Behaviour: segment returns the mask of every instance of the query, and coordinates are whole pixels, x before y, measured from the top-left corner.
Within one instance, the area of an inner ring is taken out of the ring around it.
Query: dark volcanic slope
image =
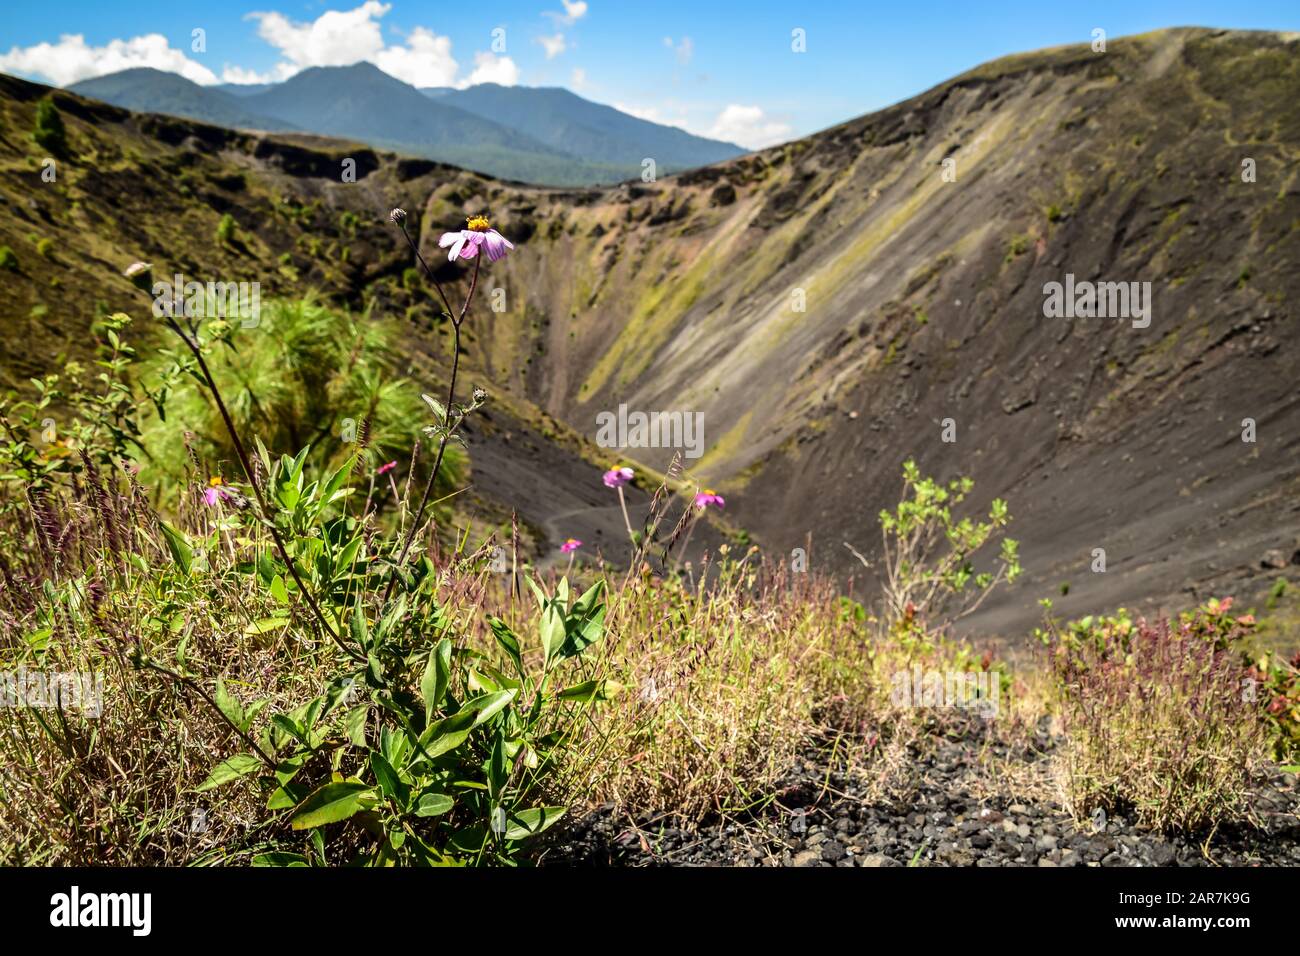
[[[999,60],[898,105],[796,143],[648,186],[566,196],[529,192],[496,213],[530,241],[511,262],[512,312],[492,318],[491,367],[560,418],[592,436],[596,412],[627,402],[633,408],[702,410],[710,448],[696,472],[731,493],[729,514],[774,550],[787,552],[812,532],[820,562],[848,571],[854,563],[841,541],[869,548],[877,538],[876,515],[898,492],[901,461],[914,455],[931,474],[974,476],[979,498],[1008,497],[1030,574],[983,623],[1021,626],[1036,615],[1035,599],[1070,583],[1065,612],[1144,599],[1185,603],[1191,593],[1238,586],[1274,547],[1290,560],[1300,533],[1300,392],[1296,387],[1300,238],[1300,40],[1273,34],[1176,29],[1112,42],[1104,55],[1079,46]],[[1152,283],[1153,317],[1147,329],[1114,319],[1045,319],[1043,286],[1068,274],[1081,279]],[[487,196],[456,184],[437,193],[428,210],[436,219],[486,204]],[[1094,547],[1107,550],[1106,574],[1090,571]],[[941,422],[955,420],[957,442],[941,442]],[[1240,440],[1245,418],[1256,421],[1258,442]],[[943,160],[955,160],[956,181],[945,182]],[[1254,162],[1255,182],[1242,182],[1246,159]],[[796,289],[806,297],[806,312],[794,310]]]

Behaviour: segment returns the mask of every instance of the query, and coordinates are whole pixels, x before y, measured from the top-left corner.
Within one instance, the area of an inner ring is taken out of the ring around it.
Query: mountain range
[[[686,462],[688,481],[720,491],[732,539],[780,557],[808,547],[808,566],[869,578],[845,542],[874,562],[880,510],[898,501],[904,460],[941,479],[972,475],[976,509],[1007,499],[1027,574],[968,620],[994,632],[1025,634],[1049,595],[1063,617],[1115,606],[1167,610],[1231,592],[1249,600],[1300,564],[1300,395],[1295,388],[1300,292],[1300,36],[1186,28],[1110,40],[1103,56],[1082,45],[1002,57],[891,107],[800,140],[646,183],[555,190],[505,182],[477,172],[292,133],[257,133],[130,111],[0,76],[0,243],[17,251],[0,301],[2,385],[15,387],[68,354],[85,359],[86,326],[105,310],[140,310],[121,269],[140,259],[162,274],[261,278],[264,297],[316,288],[333,302],[407,320],[411,377],[428,392],[445,380],[449,335],[386,213],[400,205],[442,283],[461,283],[465,270],[438,253],[437,234],[482,211],[517,248],[489,271],[504,311],[476,310],[466,328],[461,373],[493,393],[486,417],[470,436],[474,501],[517,508],[525,536],[553,548],[568,535],[613,554],[624,522],[599,473],[626,460],[649,473],[667,468],[671,450],[597,448],[596,416],[618,408],[701,413],[705,454]],[[1075,282],[1149,283],[1150,321],[1047,315],[1045,292],[1071,275]],[[65,118],[71,150],[52,186],[41,182],[40,151],[29,139],[37,101],[49,95]],[[224,214],[241,224],[241,245],[211,241]],[[357,183],[339,183],[339,158],[359,155]],[[441,101],[459,93],[412,91],[425,102],[487,121]],[[255,116],[274,89],[233,99]]]
[[[743,154],[742,148],[634,117],[557,88],[505,87],[489,83],[463,90],[428,89],[421,91],[364,62],[350,66],[309,68],[278,84],[201,86],[179,76],[149,68],[135,68],[73,84],[70,91],[135,111],[163,113],[234,128],[270,131],[300,131],[361,141],[370,145],[450,163],[506,179],[553,185],[580,185],[615,182],[640,175],[644,158],[654,158],[659,172],[679,171]]]

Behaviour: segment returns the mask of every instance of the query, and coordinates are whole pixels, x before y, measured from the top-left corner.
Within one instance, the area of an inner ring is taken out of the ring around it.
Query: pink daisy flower
[[[450,247],[449,260],[455,262],[458,258],[469,259],[474,258],[481,251],[485,252],[489,260],[494,262],[505,257],[515,246],[494,229],[490,228],[488,219],[482,215],[468,218],[466,230],[444,233],[439,240],[440,247],[445,248]]]
[[[612,469],[604,473],[603,478],[603,483],[610,488],[618,488],[624,486],[633,479],[635,472],[629,467],[624,466]]]
[[[219,477],[211,477],[209,485],[204,491],[203,495],[205,503],[209,506],[214,506],[220,501],[229,501],[233,499],[233,495],[223,487],[223,480]]]
[[[695,495],[694,503],[696,507],[702,510],[711,505],[721,509],[725,507],[725,501],[723,497],[710,489],[706,490]]]
[[[569,554],[575,551],[582,546],[582,541],[573,538],[569,538],[562,544],[560,549],[561,553]]]

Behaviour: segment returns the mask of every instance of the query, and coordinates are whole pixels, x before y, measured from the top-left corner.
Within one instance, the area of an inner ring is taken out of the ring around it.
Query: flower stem
[[[274,522],[268,505],[262,491],[255,478],[250,460],[227,408],[205,360],[199,344],[183,331],[172,316],[167,316],[167,323],[183,341],[194,356],[231,439],[245,475],[258,503],[262,518],[293,580],[324,631],[339,648],[355,660],[365,660],[364,656],[345,645],[324,615],[323,611],[301,577]]]
[[[440,439],[437,455],[427,480],[413,521],[408,531],[396,563],[398,568],[404,564],[419,528],[435,481],[443,460],[446,448],[454,430],[463,422],[463,414],[457,421],[455,426],[450,425],[458,372],[460,348],[460,330],[474,295],[481,266],[482,254],[477,257],[468,292],[459,314],[454,314],[446,297],[410,236],[403,223],[400,228],[446,307],[453,326],[453,354],[444,425],[446,429]],[[385,591],[384,602],[388,601],[398,577],[395,572]]]
[[[624,519],[625,519],[625,527],[629,535],[630,541],[635,548],[635,534],[632,529],[625,499],[623,486],[621,485],[617,488]]]

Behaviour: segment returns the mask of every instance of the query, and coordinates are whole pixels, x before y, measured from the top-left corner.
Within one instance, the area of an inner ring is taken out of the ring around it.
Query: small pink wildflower
[[[562,544],[560,549],[561,553],[569,554],[575,551],[582,546],[582,541],[573,538],[569,538]]]
[[[203,495],[205,502],[208,506],[214,506],[220,501],[229,501],[233,499],[233,495],[223,487],[223,480],[219,477],[212,477],[209,482],[209,486],[204,491]]]
[[[395,469],[397,465],[397,461],[395,460],[379,467],[376,472],[376,476],[381,476]]]
[[[603,474],[603,483],[610,488],[618,488],[623,486],[632,480],[635,474],[633,470],[629,467],[623,466],[624,467],[613,468]]]
[[[474,216],[467,219],[467,229],[444,233],[438,242],[441,248],[451,247],[448,256],[449,260],[454,262],[459,258],[470,259],[476,257],[481,250],[485,252],[489,260],[494,262],[504,257],[515,247],[494,229],[490,228],[488,219],[483,216]]]
[[[709,488],[704,491],[696,494],[694,501],[696,507],[702,510],[711,505],[721,509],[725,507],[725,499]]]

